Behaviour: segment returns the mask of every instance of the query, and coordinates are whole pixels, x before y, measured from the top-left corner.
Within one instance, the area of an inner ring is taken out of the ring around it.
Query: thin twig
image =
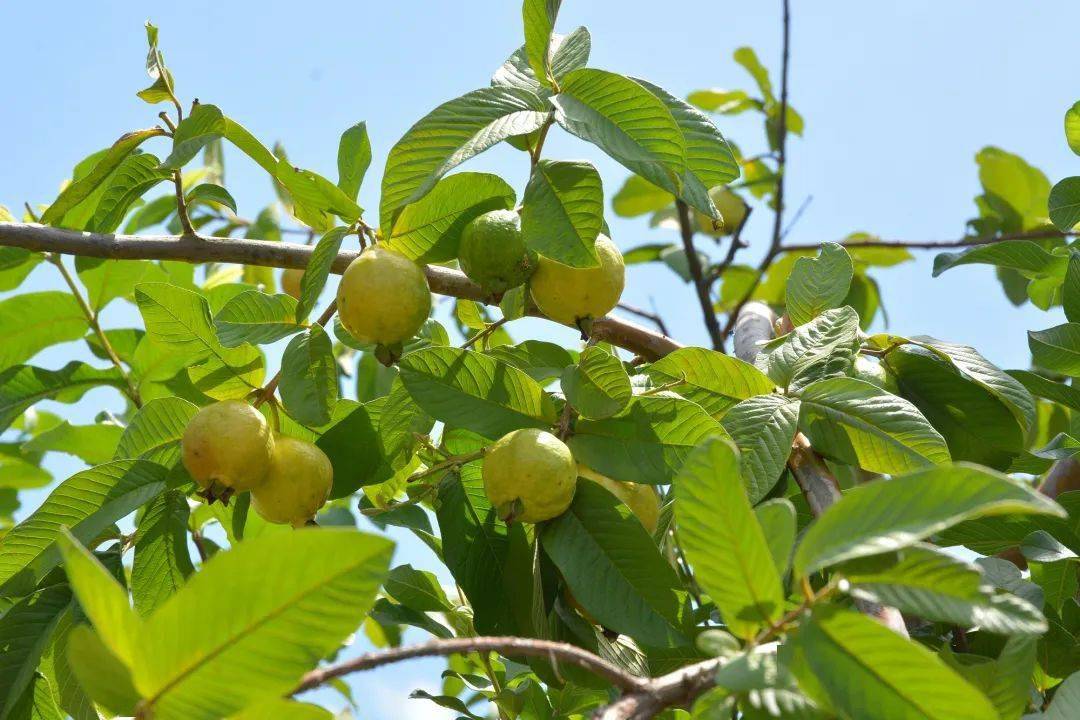
[[[723,339],[709,290],[709,284],[705,279],[699,256],[695,248],[693,239],[694,231],[690,214],[689,208],[685,202],[678,200],[676,204],[681,236],[690,274],[699,302],[705,323],[714,349],[722,351],[723,347]]]
[[[65,281],[91,328],[97,337],[104,351],[120,374],[127,387],[127,395],[136,408],[142,408],[142,402],[138,388],[127,371],[100,324],[97,313],[91,309],[62,260],[62,255],[50,254],[47,260],[57,268]]]
[[[852,247],[900,248],[909,249],[930,250],[956,248],[991,244],[1014,240],[1057,239],[1080,236],[1077,231],[1062,232],[1052,229],[1041,229],[1028,231],[987,236],[970,236],[954,240],[942,241],[869,240],[862,240],[847,244]],[[780,249],[784,252],[818,250],[822,243],[804,243],[802,244],[786,244]]]
[[[648,680],[633,675],[604,659],[576,646],[566,643],[527,638],[494,636],[439,639],[419,644],[368,653],[335,665],[325,667],[307,673],[291,694],[299,693],[319,686],[337,677],[419,657],[442,656],[475,652],[496,652],[505,656],[522,656],[548,659],[554,657],[586,669],[624,691],[646,691]]]
[[[176,170],[173,174],[173,181],[175,188],[175,193],[177,208],[177,213],[183,230],[183,234],[187,236],[198,237],[189,217],[186,200],[184,196],[182,181],[182,176],[180,170]]]
[[[783,230],[781,234],[781,240],[785,239],[792,230],[798,223],[805,211],[812,202],[813,198],[813,195],[808,195],[799,206],[789,223]]]
[[[624,302],[619,302],[617,307],[626,312],[651,321],[663,335],[668,335],[668,330],[662,318],[658,312],[651,312],[634,306]]]
[[[481,330],[468,339],[465,343],[461,345],[461,349],[467,349],[475,345],[478,341],[485,340],[491,336],[496,330],[510,321],[509,318],[504,317],[486,325],[485,328]]]

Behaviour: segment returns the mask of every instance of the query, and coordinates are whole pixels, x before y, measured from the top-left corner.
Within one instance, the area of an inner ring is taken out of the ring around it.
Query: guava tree
[[[379,209],[366,213],[355,200],[373,156],[364,122],[341,134],[336,183],[267,147],[217,105],[183,102],[150,24],[144,102],[164,105],[158,125],[130,132],[79,162],[53,202],[0,213],[0,314],[0,512],[0,718],[330,718],[307,691],[340,689],[350,674],[423,656],[446,657],[441,694],[415,694],[467,718],[918,718],[975,720],[1080,717],[1080,462],[1080,248],[1080,177],[1052,183],[1018,156],[990,146],[977,155],[982,191],[964,237],[945,243],[890,242],[861,231],[832,244],[787,242],[786,145],[805,123],[788,101],[788,2],[777,83],[749,47],[735,52],[754,89],[696,91],[685,101],[646,81],[589,66],[590,32],[555,33],[559,0],[524,0],[524,42],[481,88],[440,105],[406,131],[385,159]],[[1063,309],[1068,322],[1029,333],[1032,368],[1002,371],[973,348],[933,337],[868,332],[884,301],[873,271],[936,248],[935,275],[971,262],[993,265],[1010,301]],[[712,347],[686,347],[666,335],[663,318],[618,304],[634,264],[656,262],[674,270],[672,286],[702,318]],[[277,198],[251,220],[241,216],[224,181],[225,149],[268,173]],[[544,153],[551,132],[571,133],[622,164],[631,174],[609,199],[594,164]],[[517,149],[530,177],[524,187],[458,165],[504,141]],[[66,453],[87,463],[14,525],[20,490],[50,485],[44,454]],[[649,216],[657,242],[631,248],[614,240],[603,216],[608,203],[618,216]],[[715,124],[736,112],[760,115],[763,151],[743,153]],[[510,336],[521,317],[541,317],[581,333],[573,347]],[[77,403],[99,387],[112,391],[95,424],[75,425],[37,403]],[[446,568],[421,568],[395,558],[387,530],[415,535]],[[32,364],[40,350],[78,340],[89,358],[51,369]],[[138,309],[138,327],[104,327],[103,309],[125,301]],[[20,286],[37,266],[53,271],[57,289],[29,292]],[[748,264],[743,230],[757,222],[768,242]],[[1080,155],[1080,103],[1066,113],[1066,141]],[[375,649],[360,655],[344,647],[355,632]],[[453,311],[433,310],[433,295],[453,298]],[[431,639],[403,645],[406,629]]]

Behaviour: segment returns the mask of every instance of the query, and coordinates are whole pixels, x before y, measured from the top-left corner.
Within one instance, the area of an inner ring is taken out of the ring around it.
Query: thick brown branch
[[[294,243],[228,238],[177,236],[133,236],[76,232],[33,224],[15,223],[0,223],[0,246],[22,247],[30,250],[115,259],[144,259],[177,260],[194,263],[219,262],[286,268],[306,268],[313,247]],[[593,336],[648,359],[657,359],[682,346],[675,340],[617,316],[608,316],[594,321],[591,330]],[[434,293],[488,303],[491,298],[461,272],[438,266],[427,266],[425,270],[431,288]],[[356,252],[340,252],[332,265],[332,272],[340,274],[356,256]]]
[[[535,657],[575,664],[599,676],[624,692],[644,692],[651,686],[647,679],[632,675],[613,664],[579,647],[565,643],[526,638],[497,636],[439,639],[419,644],[368,653],[344,662],[315,670],[306,674],[292,693],[298,693],[315,688],[337,677],[419,657],[442,656],[474,652],[495,652],[508,657]]]

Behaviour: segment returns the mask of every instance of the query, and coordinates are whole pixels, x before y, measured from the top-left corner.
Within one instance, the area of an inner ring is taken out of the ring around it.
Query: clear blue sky
[[[360,197],[363,205],[374,210],[384,153],[410,124],[444,100],[488,83],[489,75],[522,40],[517,0],[268,3],[250,0],[151,6],[129,1],[72,3],[41,0],[0,7],[0,202],[16,209],[25,201],[48,203],[75,162],[128,130],[154,124],[156,111],[133,96],[145,84],[143,23],[151,12],[181,97],[215,103],[268,143],[281,139],[294,162],[334,177],[337,139],[344,127],[367,119],[376,157]],[[990,143],[1021,155],[1055,180],[1080,170],[1062,137],[1062,113],[1079,98],[1075,29],[1080,26],[1080,5],[1073,0],[975,0],[883,2],[794,0],[791,100],[807,120],[805,138],[791,141],[788,194],[792,208],[812,194],[813,200],[789,238],[793,242],[836,240],[858,229],[897,239],[948,239],[962,236],[978,190],[973,154]],[[775,75],[779,66],[779,2],[703,0],[565,0],[559,30],[586,24],[593,33],[592,65],[648,79],[681,96],[699,87],[750,87],[749,77],[729,58],[736,47],[751,44]],[[990,269],[967,266],[931,280],[929,258],[880,274],[894,331],[972,343],[1005,368],[1028,366],[1024,331],[1059,322],[1030,307],[1016,310],[1004,300]],[[662,267],[632,269],[625,299],[645,306],[653,296],[678,339],[697,344],[705,339],[693,294]],[[353,684],[361,695],[379,689],[379,700],[363,709],[366,717],[428,716],[430,706],[417,702],[395,708],[408,689],[437,679],[439,663],[416,664],[391,672],[357,677]],[[273,197],[263,172],[235,154],[228,157],[227,179],[244,215],[253,215]],[[588,157],[600,167],[609,195],[619,187],[627,172],[576,139],[559,136],[548,143],[549,156]],[[469,166],[498,172],[522,190],[528,168],[519,153],[497,148]],[[622,248],[675,237],[610,215],[613,237]],[[719,119],[720,128],[749,152],[762,149],[757,120]],[[767,214],[760,211],[747,230],[752,259],[767,241]],[[116,406],[111,396],[92,392],[75,417],[87,423],[102,405]],[[76,351],[70,346],[44,353],[39,363],[55,368]],[[549,326],[526,322],[513,332],[518,337],[550,332]],[[36,290],[56,283],[44,267],[28,281]],[[397,560],[429,564],[410,542]],[[61,478],[77,468],[73,463],[53,459],[49,465]],[[134,317],[118,306],[114,320]]]

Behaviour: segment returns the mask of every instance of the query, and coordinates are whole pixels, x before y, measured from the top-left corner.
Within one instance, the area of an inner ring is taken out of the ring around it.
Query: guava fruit
[[[280,279],[280,283],[282,291],[296,299],[300,299],[301,289],[301,281],[305,271],[300,268],[288,268],[283,271]]]
[[[542,256],[538,257],[537,267],[530,281],[530,291],[533,299],[541,311],[552,320],[568,325],[575,325],[582,319],[603,317],[617,305],[624,286],[625,267],[621,253],[610,238],[602,234],[597,237],[595,245],[600,265],[587,268],[574,268]]]
[[[312,443],[284,436],[277,436],[272,459],[265,481],[251,491],[252,506],[261,517],[272,523],[291,524],[295,527],[300,527],[307,523],[327,501],[333,484],[333,470],[331,462],[322,450]]]
[[[533,428],[515,430],[504,436],[489,448],[483,459],[482,474],[486,494],[501,518],[509,522],[517,521],[535,523],[555,517],[563,513],[570,505],[576,489],[577,470],[570,449],[552,433]]]
[[[187,423],[181,441],[183,464],[197,484],[211,501],[215,499],[227,500],[232,493],[250,490],[264,481],[271,464],[274,448],[273,434],[266,420],[258,410],[242,400],[235,399],[218,402],[203,408]]]
[[[338,311],[342,325],[353,337],[362,342],[388,346],[403,342],[416,334],[428,317],[431,307],[431,294],[423,270],[408,258],[397,252],[378,245],[366,249],[348,266],[337,289]]]
[[[888,372],[886,368],[881,362],[875,361],[861,354],[856,357],[852,372],[853,377],[875,385],[893,394],[899,394],[899,389],[895,376]]]
[[[517,212],[510,210],[495,210],[479,216],[468,223],[462,231],[458,254],[459,265],[465,274],[489,293],[500,294],[513,287],[521,285],[528,279],[534,268],[534,262],[527,251],[520,228],[520,217]]]
[[[660,511],[660,499],[654,487],[650,485],[615,480],[599,473],[579,463],[577,467],[578,476],[596,482],[614,495],[626,505],[641,523],[645,530],[652,534],[657,529]]]
[[[709,190],[709,194],[718,210],[722,219],[721,227],[714,229],[712,217],[695,210],[695,220],[698,232],[715,237],[724,237],[732,234],[739,228],[748,210],[747,206],[740,196],[725,186],[717,186]]]

